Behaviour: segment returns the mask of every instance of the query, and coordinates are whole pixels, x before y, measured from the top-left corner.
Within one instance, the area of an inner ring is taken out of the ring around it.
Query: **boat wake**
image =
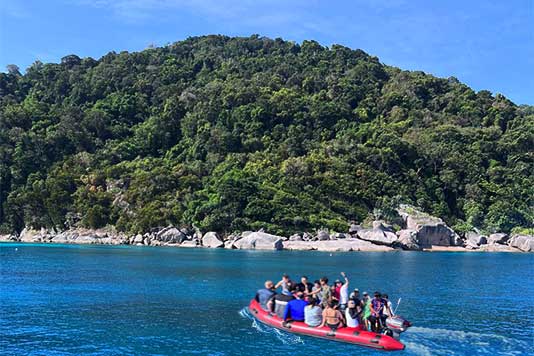
[[[425,356],[430,355],[461,355],[465,354],[465,347],[467,346],[476,350],[477,355],[523,355],[528,349],[528,345],[526,342],[507,337],[501,335],[471,332],[458,330],[436,329],[421,327],[412,327],[405,335],[404,342],[406,345],[406,349],[417,355]],[[458,345],[451,347],[451,343]]]
[[[275,336],[281,342],[286,345],[302,344],[305,342],[299,336],[290,334],[264,324],[259,322],[250,314],[249,310],[245,307],[239,311],[240,316],[244,318],[248,319],[252,321],[252,327],[256,330],[262,333]]]

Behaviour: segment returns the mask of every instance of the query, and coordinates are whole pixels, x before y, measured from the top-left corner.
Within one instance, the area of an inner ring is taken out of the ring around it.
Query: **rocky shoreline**
[[[264,231],[248,231],[233,235],[221,236],[215,232],[202,233],[197,229],[170,226],[145,233],[131,236],[105,229],[96,230],[79,228],[58,232],[44,229],[39,230],[25,229],[18,235],[0,235],[0,242],[52,243],[69,244],[91,244],[182,247],[215,248],[254,250],[286,250],[338,252],[361,251],[450,251],[454,252],[465,251],[498,252],[534,252],[534,236],[528,235],[497,233],[486,236],[473,231],[461,236],[445,224],[441,219],[428,215],[408,206],[401,206],[398,210],[403,222],[401,229],[396,229],[382,221],[374,221],[372,227],[366,228],[352,223],[347,233],[331,232],[322,229],[312,234],[305,232],[286,237],[270,234]]]

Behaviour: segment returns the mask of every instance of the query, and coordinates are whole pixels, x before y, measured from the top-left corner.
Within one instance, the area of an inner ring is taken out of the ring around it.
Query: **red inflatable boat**
[[[285,322],[275,314],[262,309],[257,301],[253,299],[250,303],[249,310],[253,316],[263,323],[272,327],[288,332],[342,342],[354,344],[359,346],[363,346],[379,350],[390,351],[403,350],[406,346],[396,339],[390,336],[362,330],[358,328],[343,327],[333,331],[328,327],[310,327],[303,322],[294,321],[290,322]]]

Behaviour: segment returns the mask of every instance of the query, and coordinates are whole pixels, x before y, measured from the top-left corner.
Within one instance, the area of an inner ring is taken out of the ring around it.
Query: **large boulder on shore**
[[[27,242],[31,243],[38,242],[43,242],[47,233],[45,229],[37,230],[36,230],[26,227],[21,232],[19,236],[19,240],[22,242]]]
[[[397,243],[398,246],[405,250],[421,250],[417,237],[417,231],[409,229],[405,229],[403,230],[399,230],[397,233],[398,238]]]
[[[360,225],[353,223],[352,223],[349,228],[349,229],[348,233],[352,235],[356,235],[358,232],[359,231],[363,229],[364,228]]]
[[[475,249],[482,245],[486,244],[487,242],[486,236],[480,234],[476,232],[468,232],[466,235],[466,247],[468,248]]]
[[[257,232],[249,232],[243,233],[244,236],[238,240],[234,242],[234,246],[238,249],[247,249],[270,250],[279,250],[283,249],[283,242],[285,238],[278,236],[259,231]]]
[[[336,240],[322,241],[318,241],[314,243],[315,249],[319,251],[336,252],[363,251],[390,251],[394,249],[384,245],[379,245],[366,241],[355,238],[345,238],[347,239]]]
[[[505,233],[492,233],[494,234],[490,234],[487,238],[487,243],[491,245],[492,244],[506,244],[509,238],[509,235]]]
[[[406,229],[415,230],[417,233],[417,237],[418,243],[421,247],[426,248],[433,246],[448,246],[461,244],[461,240],[458,235],[439,218],[430,215],[418,210],[412,206],[401,204],[397,210],[403,221]]]
[[[534,252],[534,236],[532,235],[522,235],[518,234],[516,235],[512,235],[509,241],[509,246],[517,248],[525,252]]]
[[[481,245],[477,251],[490,252],[512,252],[521,253],[522,251],[517,248],[511,246],[500,244],[484,244],[486,245]]]
[[[315,244],[315,242],[311,241],[287,240],[289,241],[283,241],[283,249],[288,250],[305,251],[314,250],[316,249]]]
[[[330,236],[332,240],[343,239],[347,238],[351,238],[352,236],[350,234],[342,233],[335,233]]]
[[[7,234],[5,235],[0,234],[0,242],[11,242],[18,241],[18,238],[14,235]]]
[[[329,252],[338,252],[361,251],[390,251],[394,248],[382,245],[376,245],[370,242],[354,238],[344,238],[346,239],[334,240],[312,241],[284,241],[283,244],[284,249],[289,250],[298,250],[302,251],[311,250],[315,250]]]
[[[392,232],[381,223],[377,221],[373,223],[373,229],[363,229],[358,231],[357,235],[360,239],[364,240],[380,245],[385,245],[389,246],[395,243],[398,238],[396,234]]]
[[[330,233],[329,235],[328,231],[323,230],[319,230],[316,235],[315,240],[320,241],[330,240]]]
[[[303,240],[301,234],[297,234],[299,233],[295,234],[294,234],[289,237],[289,241],[301,241]]]
[[[163,229],[156,234],[155,239],[164,243],[175,244],[179,244],[186,240],[187,236],[184,232],[179,229],[175,227],[168,227]]]
[[[202,238],[202,245],[206,247],[215,248],[224,247],[224,242],[221,240],[216,232],[207,232]]]

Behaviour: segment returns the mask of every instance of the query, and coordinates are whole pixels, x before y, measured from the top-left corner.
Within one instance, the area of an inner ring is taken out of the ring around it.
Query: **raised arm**
[[[341,272],[341,276],[344,278],[345,282],[345,283],[347,286],[347,288],[349,284],[349,280],[345,273],[346,272]]]

